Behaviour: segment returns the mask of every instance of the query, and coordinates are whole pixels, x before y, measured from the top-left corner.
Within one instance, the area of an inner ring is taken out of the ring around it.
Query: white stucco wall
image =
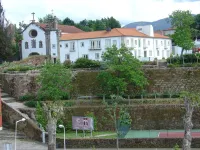
[[[137,30],[143,33],[152,37],[154,36],[154,30],[152,25],[146,25],[144,26],[137,26],[136,29]]]
[[[51,54],[52,58],[58,57],[57,56],[57,51],[59,44],[58,46],[57,40],[57,36],[56,31],[51,31],[50,34],[50,40],[51,50]]]
[[[60,45],[63,45],[60,48],[60,61],[63,62],[65,61],[65,57],[67,53],[68,54],[70,55],[70,60],[74,62],[77,59],[83,57],[83,55],[88,55],[88,58],[93,60],[97,60],[101,61],[102,60],[101,57],[102,53],[106,51],[106,48],[105,43],[106,39],[110,39],[111,41],[111,45],[113,45],[113,40],[116,40],[117,42],[117,47],[119,48],[121,44],[121,37],[114,37],[110,38],[104,38],[90,39],[78,40],[64,41],[60,41]],[[90,44],[91,40],[100,40],[101,42],[101,49],[95,50],[91,50],[90,48]],[[75,51],[70,51],[70,42],[75,42]],[[96,59],[95,57],[95,53],[99,53],[99,59]],[[82,48],[81,44],[83,41],[84,45]],[[68,44],[68,47],[64,46],[67,44]]]
[[[45,36],[45,32],[40,28],[34,24],[30,24],[30,25],[22,34],[23,38],[22,43],[22,59],[27,58],[31,53],[36,52],[40,54],[41,55],[46,55],[46,49]],[[30,31],[33,30],[33,29],[37,31],[37,36],[35,38],[31,38],[29,35]],[[35,39],[36,41],[36,48],[32,48],[31,44],[31,40],[32,40]],[[39,41],[42,41],[43,45],[43,48],[39,48]],[[28,47],[29,45],[28,49],[25,49],[25,42],[28,42]]]
[[[117,46],[119,49],[123,41],[125,43],[127,47],[132,48],[133,48],[132,52],[134,56],[142,61],[147,61],[156,59],[168,58],[172,52],[171,41],[171,39],[163,39],[151,38],[131,37],[110,37],[112,38],[108,38],[88,39],[81,40],[65,41],[60,41],[60,46],[61,44],[60,51],[60,58],[61,62],[65,62],[66,54],[70,55],[70,60],[74,62],[77,59],[83,57],[83,55],[88,55],[88,58],[93,60],[97,60],[101,61],[101,57],[102,53],[106,51],[106,39],[111,39],[111,45],[113,45],[113,40],[117,40]],[[99,50],[90,50],[90,41],[93,40],[100,40],[101,42],[101,49]],[[70,51],[70,42],[75,42],[75,51]],[[95,58],[95,53],[99,53],[100,58],[98,59]],[[84,43],[84,47],[80,47],[82,42]],[[158,42],[158,47],[156,47],[156,39]],[[157,54],[157,50],[159,50],[159,57]],[[146,58],[144,55],[144,51],[146,51]],[[145,45],[143,44],[145,38],[146,43]],[[164,41],[166,41],[166,46],[164,45]],[[66,48],[65,44],[68,44],[68,47]],[[162,40],[163,44],[161,46],[161,42]],[[140,41],[140,48],[139,45],[139,39]],[[137,44],[135,44],[135,41],[137,41]],[[149,55],[151,51],[152,55]],[[168,42],[170,42],[169,44],[168,46]]]

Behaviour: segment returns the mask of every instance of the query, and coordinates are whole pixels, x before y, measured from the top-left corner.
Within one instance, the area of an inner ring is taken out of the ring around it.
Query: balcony
[[[88,49],[92,51],[95,50],[93,51],[97,50],[101,50],[103,48],[99,47],[89,47]]]

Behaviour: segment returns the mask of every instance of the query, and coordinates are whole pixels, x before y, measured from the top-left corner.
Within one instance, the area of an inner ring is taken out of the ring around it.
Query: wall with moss
[[[184,90],[191,91],[196,91],[200,92],[200,78],[200,68],[177,68],[169,69],[163,68],[165,69],[144,69],[145,75],[148,79],[149,84],[145,88],[147,93],[164,93],[166,92],[174,94]],[[36,93],[39,86],[36,82],[37,73],[28,72],[30,73],[17,73],[13,74],[3,73],[0,74],[0,83],[2,84],[2,88],[8,93],[14,97],[18,97],[23,95],[27,93]],[[98,75],[98,71],[82,71],[74,71],[73,88],[70,95],[76,97],[82,95],[92,95],[94,96],[104,94],[101,88],[99,83],[96,79],[97,75]],[[129,86],[126,94],[131,95],[137,94],[142,91],[136,87]]]
[[[144,130],[151,130],[170,129],[183,129],[183,117],[185,113],[184,107],[181,105],[139,105],[137,106],[126,106],[131,116],[132,122],[131,129]],[[97,130],[103,130],[101,131],[110,130],[114,130],[114,123],[109,117],[107,112],[103,106],[95,106],[91,107],[75,107],[65,108],[65,114],[63,119],[62,119],[65,125],[69,128],[71,125],[72,116],[83,116],[88,112],[93,112],[95,116],[97,119]],[[200,128],[200,124],[199,120],[200,116],[200,109],[196,109],[194,112],[193,117],[193,121],[194,127],[192,127],[198,129]]]
[[[119,148],[172,148],[177,144],[180,146],[182,146],[182,139],[178,138],[172,139],[174,138],[154,138],[150,139],[120,139],[119,142]],[[114,139],[67,139],[66,142],[67,145],[65,146],[68,148],[116,148],[116,140]],[[192,140],[191,148],[198,148],[200,147],[199,138],[196,138]],[[57,144],[58,148],[63,148],[63,139],[57,139]]]

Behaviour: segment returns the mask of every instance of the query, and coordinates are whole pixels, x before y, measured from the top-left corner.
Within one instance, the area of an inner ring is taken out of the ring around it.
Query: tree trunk
[[[48,130],[47,128],[48,132],[48,150],[56,150],[56,125],[57,123],[55,119],[51,118],[52,119],[48,118],[49,119],[48,122]]]
[[[183,150],[190,150],[191,146],[192,137],[191,135],[191,131],[193,126],[192,121],[192,116],[194,108],[191,103],[189,99],[185,98],[185,102],[186,114],[184,118],[184,130],[185,130],[183,142]]]

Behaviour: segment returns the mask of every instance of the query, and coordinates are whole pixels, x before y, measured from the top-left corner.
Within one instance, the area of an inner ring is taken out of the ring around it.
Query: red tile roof
[[[74,26],[62,25],[58,25],[58,29],[65,33],[81,33],[85,31],[80,30],[82,29],[77,28]],[[47,24],[43,24],[39,23],[38,25],[44,29],[45,29],[46,25]]]
[[[59,39],[62,40],[72,40],[87,39],[100,38],[113,37],[130,36],[136,37],[140,37],[153,38],[149,36],[138,31],[134,28],[115,28],[110,31],[105,31],[107,30],[102,31],[86,32],[81,33],[67,34],[62,34],[61,38]],[[154,33],[154,38],[164,38],[169,39],[169,37]]]

